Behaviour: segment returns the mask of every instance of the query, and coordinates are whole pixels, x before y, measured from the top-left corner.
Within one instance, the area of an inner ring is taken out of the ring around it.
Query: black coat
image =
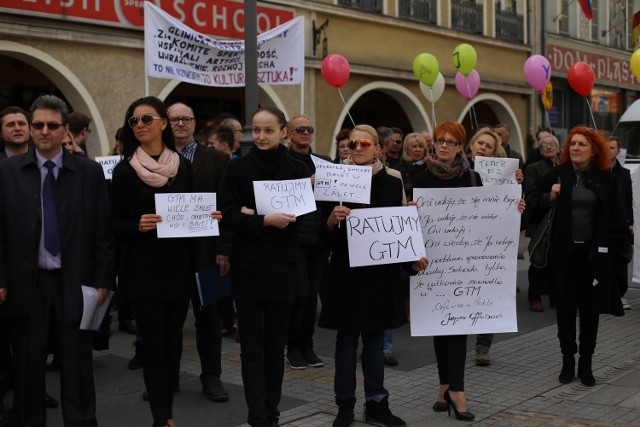
[[[350,267],[346,228],[344,224],[340,227],[334,227],[328,234],[331,252],[331,257],[326,286],[322,295],[322,306],[319,326],[324,328],[365,332],[379,331],[398,327],[407,322],[401,279],[401,268],[410,273],[410,263],[377,265],[357,267]],[[372,177],[371,205],[343,204],[352,209],[361,208],[403,206],[403,186],[401,180],[390,175],[383,169]],[[325,228],[327,220],[337,203],[326,203],[321,203]]]
[[[593,260],[594,278],[598,284],[593,286],[588,305],[592,312],[604,314],[624,315],[620,299],[620,291],[612,273],[612,260],[617,249],[615,242],[623,238],[628,232],[624,210],[616,180],[608,170],[599,170],[592,167],[586,174],[583,185],[595,193],[597,204],[594,222],[595,226],[594,239],[591,256]],[[553,281],[553,293],[557,299],[571,298],[566,285],[575,272],[569,262],[569,256],[572,246],[572,190],[576,183],[573,166],[568,163],[553,169],[538,181],[538,209],[547,210],[549,205],[551,187],[560,179],[561,190],[556,203],[550,242],[549,258]]]
[[[63,152],[63,164],[56,181],[56,202],[60,220],[64,316],[66,320],[80,321],[83,308],[81,285],[112,289],[115,284],[114,247],[108,221],[109,203],[104,175],[99,164],[91,160]],[[38,268],[38,255],[42,223],[41,200],[41,176],[34,149],[24,154],[15,156],[0,162],[0,288],[7,288],[7,299],[2,310],[8,315],[28,316],[33,314],[30,309],[33,294],[38,291],[35,287]]]

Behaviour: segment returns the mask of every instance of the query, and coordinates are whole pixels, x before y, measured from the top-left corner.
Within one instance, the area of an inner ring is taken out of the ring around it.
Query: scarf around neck
[[[168,182],[170,178],[174,178],[177,174],[180,161],[179,156],[177,153],[165,147],[163,151],[160,155],[157,161],[150,156],[139,146],[131,157],[129,161],[139,178],[146,184],[152,187],[157,188],[164,186]]]
[[[373,163],[371,166],[373,167],[372,174],[372,175],[376,175],[379,172],[384,168],[384,165],[379,159],[375,158]],[[349,157],[343,161],[343,164],[350,165],[356,165],[351,157]],[[368,166],[366,165],[358,165],[361,166]]]
[[[438,160],[435,155],[430,155],[427,159],[427,168],[431,174],[440,179],[449,180],[463,176],[470,168],[469,161],[458,153],[450,166]]]

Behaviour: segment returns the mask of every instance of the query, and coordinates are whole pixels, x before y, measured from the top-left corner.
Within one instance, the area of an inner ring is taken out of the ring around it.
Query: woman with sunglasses
[[[238,323],[241,339],[242,376],[246,401],[248,408],[248,423],[253,426],[277,426],[280,414],[278,407],[281,398],[284,369],[284,351],[287,335],[287,329],[297,282],[299,253],[298,232],[299,222],[295,215],[285,213],[257,214],[253,181],[274,181],[300,179],[310,177],[306,164],[289,156],[282,141],[286,134],[286,118],[280,110],[269,108],[261,108],[252,115],[253,146],[248,154],[231,162],[219,194],[219,203],[224,216],[221,226],[234,232],[230,259],[233,264],[231,271],[231,291],[237,306]]]
[[[351,131],[349,145],[351,156],[345,163],[373,167],[370,204],[338,203],[323,203],[322,209],[325,227],[330,242],[331,256],[328,277],[324,294],[319,326],[337,330],[335,356],[334,392],[339,411],[333,427],[350,426],[354,418],[358,340],[363,338],[362,367],[364,375],[365,407],[365,420],[389,426],[406,426],[405,422],[389,411],[388,392],[384,387],[384,371],[383,348],[385,330],[399,327],[407,321],[401,282],[401,268],[414,275],[428,264],[426,257],[412,263],[379,265],[351,268],[349,262],[346,227],[343,222],[353,209],[369,207],[381,207],[402,206],[405,199],[402,181],[398,175],[391,175],[380,160],[382,154],[376,130],[367,125],[358,125]]]
[[[169,122],[165,105],[156,97],[146,97],[134,101],[127,110],[121,140],[123,148],[123,160],[114,168],[111,191],[111,224],[118,243],[118,268],[119,294],[125,301],[131,301],[142,346],[143,374],[155,427],[173,426],[173,395],[179,388],[179,372],[182,344],[182,331],[194,282],[194,270],[191,240],[183,238],[158,239],[156,228],[162,218],[155,214],[155,193],[182,193],[191,191],[192,173],[190,163],[176,153],[173,134]]]

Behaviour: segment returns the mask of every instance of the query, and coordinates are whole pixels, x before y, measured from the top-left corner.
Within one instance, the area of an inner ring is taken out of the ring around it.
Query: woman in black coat
[[[350,268],[346,227],[339,224],[356,208],[402,206],[404,197],[402,181],[397,177],[390,175],[379,159],[381,151],[376,130],[366,125],[357,125],[350,134],[351,157],[345,163],[360,165],[372,165],[373,171],[370,205],[326,203],[322,206],[323,216],[332,252],[323,302],[319,326],[337,330],[335,357],[334,389],[339,410],[334,426],[349,426],[354,418],[358,340],[362,337],[363,346],[362,357],[366,401],[365,406],[365,421],[378,422],[388,426],[405,426],[405,422],[392,414],[388,407],[388,393],[384,386],[384,368],[383,353],[384,331],[399,327],[406,322],[406,313],[401,284],[401,267],[413,275],[426,267],[428,260],[424,258],[412,263],[377,265]]]
[[[608,147],[605,140],[596,132],[581,125],[572,129],[564,144],[560,159],[560,165],[541,178],[537,186],[538,207],[543,210],[555,203],[555,210],[548,257],[553,277],[552,289],[557,303],[557,320],[558,334],[563,361],[559,382],[570,383],[575,377],[575,354],[579,351],[578,375],[585,386],[592,386],[596,383],[592,371],[592,356],[596,345],[599,314],[623,315],[619,289],[612,270],[612,260],[619,248],[616,243],[624,240],[628,234],[625,212],[615,178],[609,170]],[[579,348],[576,342],[576,316],[578,312],[580,325]]]
[[[255,112],[252,119],[254,144],[249,154],[231,161],[219,195],[219,202],[224,217],[221,226],[234,232],[230,258],[232,295],[236,302],[241,344],[242,375],[248,411],[248,423],[253,426],[276,426],[279,418],[278,406],[281,396],[284,367],[284,352],[289,318],[294,297],[298,270],[299,251],[297,218],[293,214],[275,213],[264,215],[257,214],[253,182],[298,179],[308,177],[310,172],[305,164],[289,156],[286,147],[280,143],[286,135],[286,120],[284,114],[278,110],[265,108]]]

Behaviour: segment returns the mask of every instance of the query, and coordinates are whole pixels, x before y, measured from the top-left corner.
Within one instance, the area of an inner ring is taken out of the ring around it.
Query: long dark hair
[[[132,129],[129,125],[128,121],[136,107],[143,105],[149,106],[156,110],[159,117],[167,120],[167,125],[162,133],[162,138],[164,145],[172,151],[176,151],[175,142],[172,129],[169,123],[168,115],[166,106],[160,99],[150,96],[148,97],[140,98],[135,101],[129,106],[125,115],[123,129],[121,137],[122,149],[122,155],[125,160],[129,160],[135,151],[141,145],[135,136]]]

